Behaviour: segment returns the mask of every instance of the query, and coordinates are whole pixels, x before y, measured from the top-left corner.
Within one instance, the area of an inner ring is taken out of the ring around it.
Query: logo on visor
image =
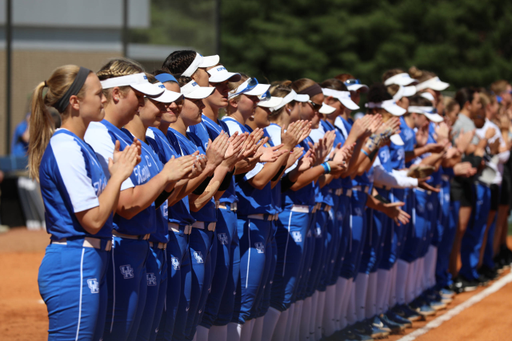
[[[147,76],[145,75],[142,77],[146,80],[147,80]]]
[[[224,67],[220,67],[215,70],[219,71],[226,70],[226,71],[228,70]]]
[[[158,85],[158,87],[166,89],[165,88],[165,87],[162,83],[161,85]]]
[[[197,86],[199,85],[195,82],[194,81],[191,85],[195,87],[196,86]]]

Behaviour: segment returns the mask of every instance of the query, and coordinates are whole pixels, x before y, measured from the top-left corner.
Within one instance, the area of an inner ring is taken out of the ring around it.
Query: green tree
[[[436,73],[455,87],[469,85],[486,86],[494,80],[502,78],[512,79],[512,25],[512,3],[494,0],[425,1],[413,0],[318,0],[314,2],[305,0],[285,1],[255,0],[222,0],[221,41],[221,61],[231,69],[245,72],[269,81],[307,77],[320,81],[343,72],[351,73],[368,83],[379,80],[385,70],[398,67],[406,69],[413,65]]]

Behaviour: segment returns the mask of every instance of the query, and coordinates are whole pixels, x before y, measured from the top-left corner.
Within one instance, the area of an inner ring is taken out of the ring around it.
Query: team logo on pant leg
[[[254,246],[258,253],[265,253],[265,247],[263,243],[261,242],[258,242],[254,243]]]
[[[173,267],[173,268],[175,271],[180,270],[181,266],[180,268],[180,263],[178,259],[179,258],[177,258],[173,256],[171,256],[171,263]]]
[[[450,200],[450,195],[451,194],[448,193],[444,194],[444,198],[445,202],[449,202]]]
[[[226,233],[218,233],[217,235],[218,239],[222,245],[227,245],[228,243],[228,237]]]
[[[359,207],[355,207],[354,210],[355,215],[358,216],[362,216],[362,209]]]
[[[342,221],[343,219],[343,214],[339,211],[337,212],[336,213],[336,217],[338,221]]]
[[[134,271],[130,264],[126,265],[121,265],[120,268],[121,274],[123,275],[124,279],[129,279],[134,278]]]
[[[311,229],[308,229],[306,237],[309,238],[312,236],[312,232]]]
[[[147,286],[156,286],[157,284],[157,278],[154,273],[148,273],[146,274],[147,280]]]
[[[199,251],[194,251],[193,254],[193,256],[196,261],[196,263],[200,264],[204,263],[203,256],[201,252]]]
[[[294,232],[291,232],[292,237],[296,243],[301,243],[302,241],[302,236],[301,232],[297,231],[292,231]]]
[[[99,283],[97,279],[95,278],[91,278],[93,279],[88,279],[87,282],[89,288],[92,294],[96,294],[99,293]]]
[[[321,238],[322,236],[322,229],[320,227],[316,227],[315,232],[315,237],[317,238]]]

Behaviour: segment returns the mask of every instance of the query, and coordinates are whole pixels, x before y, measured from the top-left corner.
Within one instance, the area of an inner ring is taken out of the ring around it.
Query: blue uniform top
[[[261,214],[277,214],[272,197],[271,182],[268,182],[263,189],[259,190],[249,184],[249,180],[255,176],[263,169],[264,165],[263,163],[258,163],[251,171],[247,172],[242,180],[237,182],[235,186],[236,191],[239,202],[237,213],[240,215]],[[238,131],[239,134],[249,132],[246,127],[231,117],[224,117],[223,120],[227,126],[231,135]]]
[[[22,136],[28,128],[28,123],[25,118],[23,121],[19,123],[16,127],[12,138],[11,147],[11,155],[19,157],[27,156],[28,148],[28,142],[23,141]]]
[[[120,141],[120,149],[123,150],[134,141],[127,134],[106,120],[99,122],[91,122],[85,134],[85,141],[90,144],[96,153],[105,171],[105,166],[108,172],[108,159],[113,157],[116,141]],[[155,205],[153,201],[150,206],[140,212],[131,219],[124,218],[117,214],[114,217],[114,229],[121,233],[131,235],[142,235],[156,232],[156,218]],[[157,159],[152,155],[148,154],[149,148],[142,148],[141,157],[141,162],[136,166],[129,178],[124,181],[121,187],[121,191],[140,185],[147,183],[153,177],[158,174],[157,164],[151,159]]]
[[[146,132],[146,136],[148,143],[153,149],[158,156],[161,162],[165,163],[173,157],[177,158],[182,155],[176,152],[168,140],[166,135],[157,128],[150,127]],[[175,204],[169,207],[170,214],[168,216],[168,221],[172,223],[190,225],[195,222],[195,221],[190,212],[188,196],[186,196]]]
[[[431,179],[431,184],[435,186],[441,183],[441,177],[442,173],[441,168],[440,166],[439,169],[433,173],[432,172]],[[435,135],[435,124],[431,122],[430,121],[429,128],[429,136],[427,142],[428,144],[433,143],[437,143],[437,142],[434,137]]]
[[[220,119],[218,124],[203,114],[202,117],[202,122],[196,125],[189,127],[189,131],[195,134],[203,143],[205,151],[209,140],[214,141],[219,135],[223,131],[229,134],[229,130],[226,124]],[[220,203],[227,203],[231,204],[239,201],[236,195],[234,175],[233,174],[233,178],[228,188],[219,200]]]
[[[191,155],[197,151],[201,154],[206,154],[206,150],[202,142],[196,134],[189,132],[184,136],[179,132],[171,128],[169,128],[167,135],[169,141],[175,150],[179,150],[182,155]],[[198,221],[209,222],[217,222],[215,204],[213,197],[197,212],[191,212],[192,216]]]
[[[400,131],[401,129],[400,135],[404,143],[403,150],[404,148],[404,163],[405,161],[405,152],[413,151],[416,145],[416,135],[414,130],[408,126],[403,117],[400,117]],[[408,168],[412,165],[412,161],[405,163],[405,168]],[[398,157],[392,155],[392,159],[399,163]]]
[[[157,242],[166,243],[169,241],[167,220],[168,218],[168,203],[166,199],[157,210],[156,208],[156,218],[155,216],[156,231],[151,234],[149,241],[153,242]],[[143,141],[139,140],[141,142],[141,146],[142,150],[141,157],[143,156],[147,159],[148,165],[152,168],[152,177],[161,172],[163,168],[163,164],[160,160],[158,156],[152,148],[147,144]],[[123,128],[122,131],[126,133],[126,134],[132,142],[135,137],[128,130]]]
[[[107,184],[107,178],[92,148],[70,131],[63,129],[58,129],[51,138],[42,158],[39,169],[41,191],[45,207],[45,214],[46,228],[52,240],[59,240],[65,238],[92,236],[96,238],[110,239],[112,235],[112,213],[100,231],[94,235],[89,234],[80,224],[75,216],[76,212],[82,212],[99,206],[99,196]]]

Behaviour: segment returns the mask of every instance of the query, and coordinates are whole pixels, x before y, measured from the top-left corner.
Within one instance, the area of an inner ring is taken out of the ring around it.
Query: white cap
[[[393,85],[394,84],[403,86],[407,86],[413,84],[418,83],[418,80],[411,78],[409,74],[407,73],[401,73],[393,76],[387,79],[384,83],[385,86]]]
[[[225,81],[228,80],[231,82],[236,82],[240,80],[242,76],[238,73],[234,73],[230,72],[222,65],[218,65],[213,68],[207,71],[210,75],[209,80],[210,83],[220,83]]]
[[[162,103],[170,103],[174,102],[184,95],[183,94],[176,92],[168,90],[164,87],[166,86],[160,82],[153,84],[156,85],[160,88],[164,89],[164,91],[160,96],[156,97],[152,97],[151,99]]]
[[[208,56],[204,57],[198,53],[196,53],[196,56],[193,61],[189,66],[181,75],[181,76],[190,77],[196,72],[198,68],[203,68],[212,67],[218,64],[221,58],[217,55]]]
[[[340,91],[332,89],[322,88],[322,91],[325,96],[329,96],[333,97],[337,99],[347,108],[351,110],[356,110],[360,108],[359,106],[352,101],[350,95],[350,91]]]
[[[129,75],[111,78],[101,81],[102,88],[105,89],[124,86],[129,86],[145,95],[150,96],[157,96],[163,94],[164,90],[154,84],[150,84],[145,73],[138,73]]]
[[[292,91],[284,97],[283,98],[279,97],[271,97],[274,98],[280,98],[281,102],[277,105],[273,107],[272,106],[272,111],[275,111],[280,109],[292,101],[305,102],[309,101],[309,95],[305,94],[297,94],[294,90],[290,90]]]
[[[399,134],[395,134],[390,137],[391,142],[395,143],[394,144],[399,146],[404,145],[404,141],[402,140],[400,135]]]
[[[208,97],[209,96],[215,91],[215,87],[201,87],[193,80],[181,87],[181,94],[183,94],[185,98],[194,99],[203,99]]]
[[[443,117],[438,114],[436,109],[434,107],[430,106],[410,106],[408,109],[410,113],[416,113],[424,115],[431,121],[437,123],[444,121]]]
[[[434,102],[435,100],[434,96],[430,93],[428,92],[424,92],[419,95],[424,98],[430,100],[428,101]]]
[[[239,95],[242,94],[249,96],[260,96],[268,91],[270,87],[270,84],[258,84],[256,78],[249,78],[241,84],[235,89],[229,92],[228,99],[230,99]],[[251,86],[251,83],[256,83],[255,85]]]
[[[271,96],[269,99],[263,100],[257,103],[258,106],[272,109],[280,105],[283,100],[283,98]]]
[[[431,89],[437,91],[442,91],[448,88],[449,87],[449,83],[443,82],[438,78],[440,77],[434,77],[416,85],[416,88],[418,92],[425,89]]]
[[[414,86],[405,86],[400,85],[400,87],[398,91],[393,97],[394,100],[397,101],[404,97],[409,97],[414,95],[415,93],[416,95],[416,87]]]
[[[318,112],[322,114],[328,115],[334,113],[336,110],[337,109],[324,103],[322,103],[322,105]]]
[[[385,110],[394,116],[400,116],[404,115],[407,111],[396,104],[394,100],[392,98],[391,100],[387,100],[382,102],[377,103],[371,102],[367,103],[366,106],[368,108],[381,108]]]

